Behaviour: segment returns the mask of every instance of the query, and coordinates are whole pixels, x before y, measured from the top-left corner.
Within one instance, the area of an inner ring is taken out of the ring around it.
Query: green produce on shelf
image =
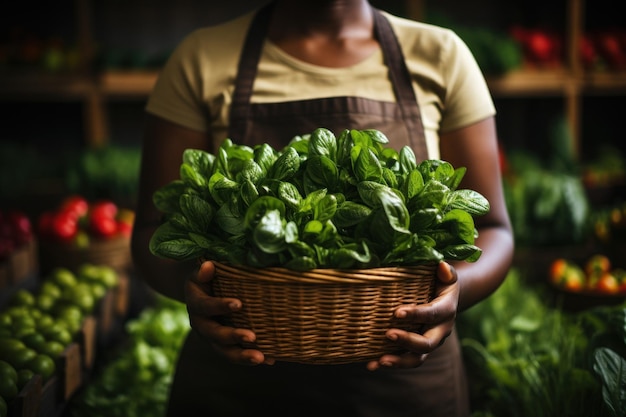
[[[509,164],[514,167],[515,174],[510,175],[504,179],[504,189],[506,194],[507,205],[512,222],[516,241],[522,246],[543,245],[558,245],[580,243],[589,237],[589,221],[590,211],[589,202],[580,177],[572,174],[555,171],[541,166],[533,157],[518,154],[509,156]]]
[[[503,178],[503,186],[516,241],[520,246],[569,245],[584,242],[591,236],[590,218],[591,206],[580,175],[580,166],[576,160],[571,144],[570,132],[562,116],[549,127],[549,142],[545,156],[541,157],[527,151],[519,149],[509,150],[506,156],[507,169]]]
[[[112,358],[76,398],[72,399],[68,408],[70,417],[112,417],[116,416],[133,417],[159,417],[164,415],[170,386],[178,353],[190,328],[186,309],[184,305],[170,299],[158,297],[156,305],[146,308],[137,318],[127,322],[128,341],[122,345]]]
[[[626,408],[626,305],[604,306],[575,313],[564,310],[548,302],[546,287],[527,285],[516,269],[512,270],[502,286],[488,299],[461,314],[458,325],[463,350],[469,374],[474,416],[511,417],[523,416],[546,417],[558,416],[583,417],[619,417]]]
[[[68,155],[67,167],[65,173],[65,182],[69,192],[81,195],[91,200],[100,199],[110,199],[117,202],[124,202],[133,203],[136,196],[138,183],[140,156],[140,148],[110,144],[99,148],[88,148]]]

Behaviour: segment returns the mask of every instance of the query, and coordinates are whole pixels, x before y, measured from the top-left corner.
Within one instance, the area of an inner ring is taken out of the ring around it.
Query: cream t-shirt
[[[146,106],[147,112],[194,130],[210,133],[216,147],[227,137],[229,112],[240,53],[253,14],[250,13],[217,26],[198,29],[186,37],[175,50],[163,68]],[[495,107],[483,76],[473,56],[463,41],[451,30],[383,13],[389,20],[402,48],[422,114],[430,158],[439,158],[439,133],[461,128],[495,114]],[[266,103],[339,96],[355,96],[391,102],[395,99],[380,50],[356,65],[343,68],[330,68],[313,65],[299,60],[288,54],[266,39],[253,88],[251,102]]]

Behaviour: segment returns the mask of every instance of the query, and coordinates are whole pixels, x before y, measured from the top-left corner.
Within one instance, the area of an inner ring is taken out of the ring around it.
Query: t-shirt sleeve
[[[197,72],[198,66],[198,38],[196,33],[192,33],[183,40],[175,49],[161,70],[156,83],[148,99],[146,106],[147,112],[188,128],[199,131],[206,131],[208,127],[207,115],[201,97],[201,78]]]
[[[495,115],[496,111],[491,95],[484,77],[473,55],[468,47],[459,36],[451,32],[442,54],[441,62],[445,88],[445,97],[440,130],[444,132],[461,128],[489,117]]]

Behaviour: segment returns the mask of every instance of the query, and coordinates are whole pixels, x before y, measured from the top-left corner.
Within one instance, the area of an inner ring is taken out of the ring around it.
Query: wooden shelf
[[[591,73],[584,76],[582,82],[583,89],[585,94],[622,95],[626,94],[626,72],[607,72],[605,73]]]
[[[564,70],[560,69],[558,70],[517,70],[498,77],[487,77],[488,84],[491,91],[494,96],[542,96],[559,94],[563,95],[571,85],[572,80]]]
[[[94,90],[95,85],[91,77],[79,74],[68,73],[66,74],[54,74],[42,72],[30,71],[19,73],[15,70],[1,74],[0,79],[0,97],[5,100],[16,100],[21,101],[40,100],[44,101],[49,100],[53,101],[82,99]]]
[[[109,71],[102,73],[99,77],[99,87],[104,95],[111,96],[145,97],[150,93],[158,76],[158,71]]]
[[[145,100],[155,84],[159,70],[113,70],[97,71],[93,69],[95,59],[96,41],[93,37],[96,16],[93,10],[93,0],[75,0],[78,38],[82,40],[79,45],[83,59],[80,72],[59,74],[53,74],[30,69],[25,71],[4,68],[0,70],[0,101],[46,101],[53,102],[79,100],[84,104],[85,140],[87,145],[101,145],[109,139],[109,121],[107,111],[109,102],[117,100]],[[608,72],[586,73],[581,67],[580,52],[577,45],[584,29],[585,0],[565,0],[563,14],[565,32],[564,49],[566,53],[566,61],[560,69],[521,69],[502,76],[487,77],[487,82],[494,98],[531,98],[554,97],[563,99],[565,113],[573,134],[574,149],[580,149],[581,140],[582,106],[585,96],[609,96],[626,95],[626,72]],[[421,20],[427,8],[427,0],[403,0],[409,18]]]
[[[0,99],[44,100],[74,99],[84,97],[96,91],[106,97],[144,98],[148,96],[158,78],[158,70],[111,70],[92,77],[75,74],[66,74],[28,73],[24,74],[10,73],[0,77]],[[505,97],[563,95],[571,88],[577,88],[586,93],[605,94],[626,94],[626,73],[611,72],[586,74],[580,77],[575,77],[562,70],[518,70],[499,77],[487,77],[487,81],[494,96]]]

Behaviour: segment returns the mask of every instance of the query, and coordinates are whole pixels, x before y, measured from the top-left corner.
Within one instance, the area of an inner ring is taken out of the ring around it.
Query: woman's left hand
[[[394,314],[397,318],[406,319],[424,325],[422,334],[413,333],[394,328],[387,330],[386,336],[408,352],[396,355],[386,354],[376,361],[372,361],[367,364],[368,370],[375,370],[381,367],[412,368],[420,366],[426,359],[429,354],[443,344],[445,340],[452,332],[455,322],[459,299],[459,287],[456,270],[449,264],[441,261],[437,270],[437,279],[435,297],[431,302],[421,305],[404,305],[397,308]]]

